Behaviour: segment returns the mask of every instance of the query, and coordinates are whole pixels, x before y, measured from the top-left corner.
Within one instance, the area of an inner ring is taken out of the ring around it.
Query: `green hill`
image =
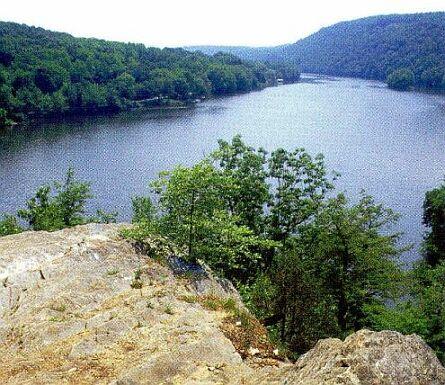
[[[229,47],[204,47],[198,48],[204,52],[220,51],[236,53],[240,58],[260,61],[300,63],[302,71],[338,76],[358,77],[385,81],[390,73],[403,68],[413,73],[413,85],[426,88],[445,88],[445,12],[417,14],[377,16],[339,23],[321,30],[293,44],[267,48]]]
[[[205,95],[226,94],[251,91],[276,83],[277,72],[263,64],[247,63],[232,55],[218,54],[210,57],[198,52],[189,52],[183,49],[168,49],[148,48],[141,44],[120,43],[94,39],[76,38],[70,35],[14,23],[0,22],[0,125],[32,115],[44,115],[70,113],[93,113],[131,108],[148,105],[180,105]]]

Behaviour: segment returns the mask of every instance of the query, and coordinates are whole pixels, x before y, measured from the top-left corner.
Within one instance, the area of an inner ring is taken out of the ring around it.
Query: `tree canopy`
[[[280,64],[298,64],[303,72],[338,76],[355,77],[385,81],[390,74],[399,69],[406,69],[413,72],[413,85],[420,88],[437,89],[445,89],[445,12],[374,16],[340,23],[327,27],[295,43],[274,47],[251,48],[247,47],[223,47],[207,46],[190,48],[208,53],[219,51],[229,52],[247,60],[255,60]]]
[[[7,125],[10,121],[33,115],[46,115],[68,113],[91,113],[154,105],[169,105],[169,101],[183,103],[212,94],[219,95],[255,90],[276,83],[277,71],[263,64],[245,62],[232,55],[220,53],[210,57],[200,53],[192,53],[182,49],[170,49],[148,48],[141,44],[123,43],[94,39],[76,38],[64,33],[53,32],[43,29],[12,23],[0,22],[0,125]]]

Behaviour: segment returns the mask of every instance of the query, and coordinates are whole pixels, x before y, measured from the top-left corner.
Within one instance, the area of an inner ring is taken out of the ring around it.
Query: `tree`
[[[398,234],[387,233],[387,228],[398,218],[393,212],[378,205],[369,196],[363,196],[357,204],[351,206],[343,194],[324,202],[310,221],[300,226],[298,234],[292,236],[274,257],[273,264],[268,274],[274,289],[272,311],[265,320],[277,333],[282,342],[295,351],[301,353],[312,347],[318,339],[330,336],[345,337],[349,332],[357,330],[367,325],[369,306],[384,306],[387,300],[398,296],[398,289],[403,275],[397,262],[397,257],[402,250],[397,247]]]
[[[135,87],[136,83],[135,80],[132,75],[131,75],[127,73],[124,73],[120,75],[113,81],[114,88],[119,98],[132,99],[134,98],[135,94]]]
[[[7,111],[5,109],[1,108],[0,109],[0,128],[2,128],[10,126],[12,124],[12,120],[9,119],[7,115]]]
[[[139,44],[129,44],[92,39],[80,39],[58,33],[12,23],[0,22],[0,108],[6,110],[6,116],[17,121],[24,119],[27,115],[42,116],[51,114],[84,113],[99,113],[129,109],[140,106],[169,105],[183,105],[185,101],[211,94],[224,94],[239,91],[246,92],[252,89],[259,89],[266,85],[267,66],[245,62],[234,56],[220,55],[212,57],[196,52],[192,53],[182,49],[166,49],[148,48]],[[208,76],[214,80],[214,88]]]
[[[162,234],[170,238],[179,245],[187,247],[189,260],[193,262],[200,259],[225,276],[237,281],[247,281],[261,265],[261,251],[275,246],[274,243],[256,236],[253,231],[246,226],[240,224],[240,219],[229,211],[228,204],[228,197],[236,187],[231,177],[218,170],[208,161],[203,161],[190,168],[176,167],[173,171],[161,173],[160,178],[152,183],[154,190],[159,196],[159,206],[161,214],[159,221],[159,227]]]
[[[207,75],[212,87],[212,92],[217,95],[235,93],[237,90],[236,76],[230,69],[227,65],[215,65],[208,71]]]
[[[377,308],[368,308],[368,325],[375,330],[396,330],[404,334],[416,334],[422,337],[436,353],[441,361],[445,363],[445,262],[440,263],[433,268],[424,261],[421,261],[416,263],[413,269],[407,272],[408,289],[404,295],[395,306],[387,307],[380,305]]]
[[[44,67],[37,68],[35,72],[34,79],[36,86],[44,93],[52,93],[58,90],[62,87],[64,80],[66,76],[65,71],[56,65],[50,64]]]
[[[414,74],[412,70],[406,68],[402,68],[392,72],[388,75],[387,80],[388,87],[396,90],[405,91],[410,89],[414,84]]]
[[[65,180],[63,183],[58,182],[54,183],[54,194],[52,186],[48,185],[39,188],[35,196],[27,201],[27,208],[18,211],[18,216],[23,219],[26,220],[32,230],[40,230],[53,231],[81,224],[88,221],[84,216],[85,212],[85,205],[87,200],[92,197],[89,184],[77,181],[74,176],[74,171],[70,168],[67,172]]]
[[[324,282],[316,275],[316,268],[314,260],[307,255],[308,247],[306,243],[301,242],[301,238],[295,237],[290,243],[286,249],[281,249],[274,258],[272,268],[269,272],[270,281],[274,288],[274,296],[270,299],[271,307],[271,312],[264,320],[265,324],[269,326],[278,340],[293,352],[302,353],[312,348],[319,339],[340,335],[336,319],[336,308],[333,304],[335,300],[324,287]]]
[[[257,234],[261,234],[264,230],[264,208],[270,199],[269,186],[267,182],[267,172],[265,169],[267,152],[263,149],[256,150],[252,147],[246,145],[242,140],[240,135],[236,135],[230,143],[223,140],[218,141],[219,148],[212,154],[212,158],[217,162],[224,174],[231,179],[235,186],[227,197],[228,201],[228,205],[231,213],[240,218],[240,223],[247,226]]]
[[[141,196],[137,196],[132,198],[132,206],[133,212],[132,223],[151,223],[154,221],[156,213],[156,209],[153,204],[150,198]]]
[[[195,247],[197,241],[200,237],[200,226],[207,218],[211,218],[214,212],[218,210],[223,211],[225,207],[224,196],[220,195],[232,187],[228,179],[221,176],[209,162],[202,162],[190,168],[178,166],[171,172],[162,172],[158,180],[151,183],[154,190],[159,196],[159,207],[163,214],[161,221],[161,226],[170,237],[179,244],[188,246],[188,257],[194,261],[197,257]]]
[[[423,246],[425,259],[429,265],[434,267],[439,263],[445,260],[445,183],[443,185],[426,193],[423,208],[423,224],[428,227],[429,231],[425,237]]]
[[[269,177],[273,179],[273,183],[275,187],[272,198],[269,204],[270,208],[270,213],[268,217],[269,229],[272,239],[285,243],[290,236],[296,234],[299,227],[313,216],[319,208],[326,194],[334,186],[328,179],[323,156],[319,155],[313,159],[304,149],[299,148],[290,152],[283,149],[278,149],[272,152],[269,162]]]
[[[348,206],[348,200],[341,194],[337,197],[330,200],[310,226],[306,230],[305,238],[310,237],[307,251],[312,257],[318,270],[318,274],[336,307],[337,323],[341,332],[345,333],[351,330],[357,330],[364,326],[365,313],[364,308],[370,304],[379,303],[384,303],[385,299],[392,298],[397,294],[396,290],[401,274],[396,257],[403,251],[397,245],[399,234],[385,233],[398,218],[391,210],[375,203],[371,197],[364,195],[356,205]]]
[[[64,227],[69,227],[84,223],[85,207],[87,200],[93,197],[91,193],[91,188],[89,183],[77,181],[75,177],[74,168],[69,168],[66,174],[65,180],[63,183],[57,182],[54,183],[56,194],[54,198],[54,202],[59,208],[63,221]]]
[[[3,236],[20,233],[24,230],[23,229],[19,224],[17,218],[11,215],[3,215],[1,220],[0,218],[0,237]]]

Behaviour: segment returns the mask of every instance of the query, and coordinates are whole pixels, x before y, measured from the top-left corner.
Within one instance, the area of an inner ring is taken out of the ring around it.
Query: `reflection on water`
[[[80,177],[92,182],[96,198],[92,205],[120,211],[122,220],[128,220],[130,215],[130,196],[146,193],[148,182],[161,170],[170,168],[179,163],[191,164],[210,152],[215,146],[218,138],[229,139],[238,132],[252,145],[273,149],[277,147],[304,147],[312,153],[324,152],[329,167],[342,173],[337,187],[355,197],[362,188],[382,202],[402,214],[400,229],[405,232],[405,241],[418,243],[422,238],[421,207],[424,192],[439,183],[445,174],[445,98],[439,95],[416,93],[402,93],[389,90],[380,82],[305,76],[302,83],[266,89],[260,92],[220,99],[209,100],[192,109],[174,110],[136,111],[101,117],[79,117],[60,120],[34,122],[27,127],[19,127],[0,133],[0,211],[15,212],[41,183],[61,177],[70,165],[76,169]],[[406,259],[414,259],[414,251]]]

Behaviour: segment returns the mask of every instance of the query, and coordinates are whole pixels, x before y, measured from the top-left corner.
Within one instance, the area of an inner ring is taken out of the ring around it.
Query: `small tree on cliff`
[[[423,222],[429,229],[424,241],[424,254],[426,262],[431,266],[435,266],[442,261],[445,261],[445,183],[443,185],[426,193],[423,207],[424,211],[423,216]]]
[[[201,259],[225,276],[236,281],[245,281],[255,276],[255,272],[261,265],[261,250],[266,248],[273,247],[274,243],[256,236],[252,230],[243,224],[241,218],[230,210],[228,202],[233,201],[233,196],[238,187],[231,176],[217,169],[210,162],[204,161],[190,168],[178,166],[173,171],[161,173],[159,179],[152,183],[154,190],[159,196],[159,207],[160,211],[159,228],[162,233],[180,245],[187,246],[190,261]]]
[[[88,221],[84,215],[86,202],[92,197],[89,183],[80,182],[75,179],[74,171],[71,167],[67,172],[64,182],[55,182],[53,186],[48,185],[40,187],[33,198],[27,200],[27,208],[18,211],[18,215],[27,222],[32,230],[43,230],[52,231],[81,224]]]

